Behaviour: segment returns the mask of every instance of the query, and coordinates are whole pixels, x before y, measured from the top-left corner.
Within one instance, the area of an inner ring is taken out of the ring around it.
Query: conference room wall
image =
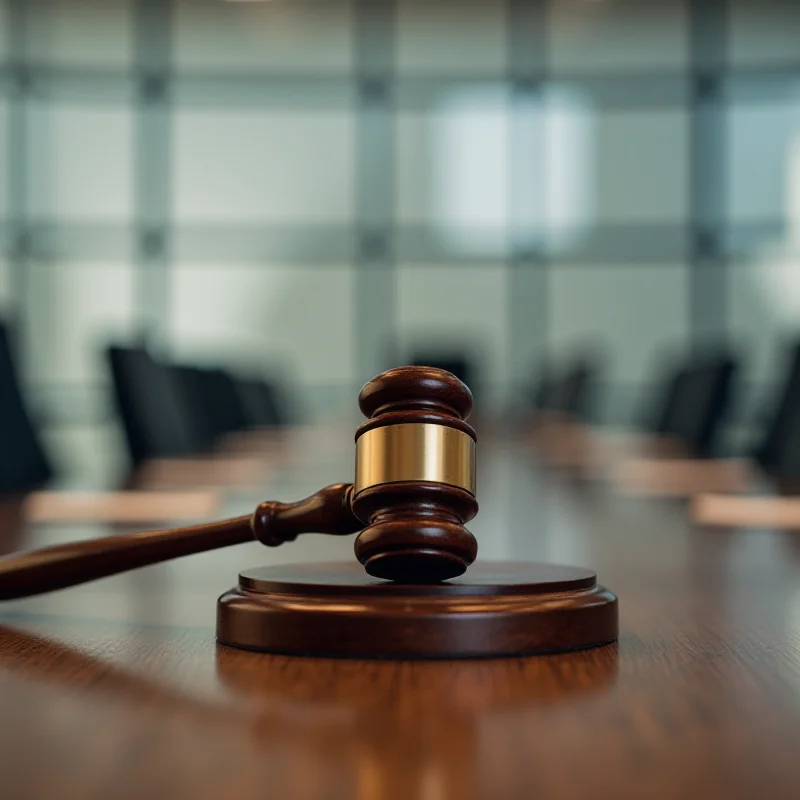
[[[0,314],[4,311],[9,303],[12,294],[11,275],[8,263],[4,260],[0,260]]]
[[[162,353],[289,375],[309,418],[350,414],[356,388],[373,373],[418,349],[467,347],[476,359],[486,406],[501,410],[518,401],[541,356],[593,345],[608,355],[598,417],[615,423],[633,419],[654,359],[666,346],[681,347],[722,339],[746,346],[753,404],[774,378],[777,344],[794,330],[798,205],[791,166],[798,140],[798,8],[791,2],[588,3],[517,0],[224,3],[211,2],[4,0],[0,9],[0,306],[20,320],[25,385],[52,436],[69,452],[73,428],[82,432],[88,468],[94,447],[113,447],[107,376],[99,350],[106,338],[146,338]]]

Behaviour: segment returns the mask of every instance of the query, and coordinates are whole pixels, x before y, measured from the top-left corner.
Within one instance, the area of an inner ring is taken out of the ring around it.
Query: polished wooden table
[[[320,660],[260,655],[214,644],[215,600],[247,565],[352,557],[350,540],[309,536],[273,552],[254,544],[198,556],[0,607],[0,798],[21,798],[348,798],[410,798],[661,797],[800,798],[800,534],[692,530],[681,504],[619,498],[601,484],[577,485],[538,469],[520,443],[483,439],[480,455],[479,494],[483,510],[472,525],[484,559],[532,559],[591,566],[620,597],[621,637],[618,645],[559,656],[479,661],[403,662]],[[294,499],[325,484],[351,477],[350,430],[343,428],[320,444],[310,437],[264,488],[264,498]],[[106,533],[101,528],[37,527],[15,531],[7,508],[2,535],[4,547],[29,547]],[[231,514],[248,510],[258,498],[239,494],[227,501]]]

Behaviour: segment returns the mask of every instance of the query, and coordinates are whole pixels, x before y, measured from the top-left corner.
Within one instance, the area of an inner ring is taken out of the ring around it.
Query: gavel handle
[[[295,539],[300,533],[315,532],[336,535],[346,535],[360,530],[364,525],[353,513],[350,507],[351,484],[337,484],[326,488],[306,499],[295,503],[264,502],[260,504],[252,515],[189,527],[114,536],[62,545],[12,555],[0,560],[0,600],[14,599],[61,589],[148,565],[187,555],[247,542],[256,539],[269,546],[276,546]]]

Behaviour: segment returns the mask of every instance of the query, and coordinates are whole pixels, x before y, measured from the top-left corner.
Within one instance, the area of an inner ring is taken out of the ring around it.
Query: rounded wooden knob
[[[436,583],[462,574],[477,556],[477,540],[463,525],[478,513],[475,482],[475,431],[465,421],[473,407],[470,390],[452,373],[429,367],[404,367],[386,371],[363,386],[358,402],[363,413],[370,418],[356,432],[356,475],[352,498],[353,512],[367,524],[355,541],[355,554],[371,576],[408,583]]]
[[[359,408],[367,418],[377,417],[391,411],[433,411],[465,421],[472,411],[473,401],[469,388],[453,374],[440,369],[429,367],[400,367],[385,371],[364,385],[359,396]]]

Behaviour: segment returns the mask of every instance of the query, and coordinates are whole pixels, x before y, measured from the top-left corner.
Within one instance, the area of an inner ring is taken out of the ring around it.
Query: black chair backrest
[[[110,346],[107,351],[110,364],[115,398],[122,422],[131,461],[135,467],[148,459],[174,457],[187,457],[199,453],[179,384],[169,369],[154,360],[145,348]]]
[[[693,455],[708,456],[715,451],[726,417],[731,410],[734,397],[734,383],[738,367],[736,359],[726,353],[718,356],[703,357],[693,360],[677,372],[668,385],[667,392],[669,402],[665,403],[659,433],[680,440]]]
[[[23,493],[41,486],[54,477],[54,471],[40,440],[24,401],[16,369],[10,333],[6,325],[0,322],[0,493]]]
[[[589,418],[600,367],[590,358],[579,358],[566,366],[560,373],[551,373],[540,388],[539,407],[542,410],[560,412],[575,418],[585,420]]]
[[[253,427],[275,427],[287,425],[290,421],[282,400],[281,395],[276,386],[267,380],[253,379],[236,379],[236,385],[241,403],[249,425]]]
[[[225,370],[218,368],[201,368],[199,371],[202,394],[191,398],[192,403],[201,402],[210,429],[215,439],[228,434],[246,430],[250,425],[234,378]]]
[[[551,386],[554,380],[552,365],[544,360],[539,366],[530,387],[528,398],[531,407],[535,410],[545,410],[552,392]]]
[[[800,477],[800,341],[790,349],[783,381],[777,392],[773,409],[769,416],[764,434],[753,455],[754,459],[764,471],[777,477],[785,477],[796,478]]]
[[[687,379],[688,371],[686,364],[682,364],[677,368],[670,369],[664,378],[656,381],[656,387],[652,395],[648,397],[642,417],[643,422],[642,427],[646,432],[659,435],[666,435],[672,425],[672,418],[683,387]]]
[[[192,444],[192,449],[198,453],[211,451],[219,434],[218,426],[209,407],[214,402],[206,397],[207,383],[205,370],[196,366],[177,364],[164,366],[175,382],[177,393]]]
[[[783,482],[784,488],[793,494],[800,493],[800,410],[800,393],[795,392],[795,400],[794,413],[786,419],[783,431],[783,445],[778,453],[774,464],[768,469],[772,476]]]

